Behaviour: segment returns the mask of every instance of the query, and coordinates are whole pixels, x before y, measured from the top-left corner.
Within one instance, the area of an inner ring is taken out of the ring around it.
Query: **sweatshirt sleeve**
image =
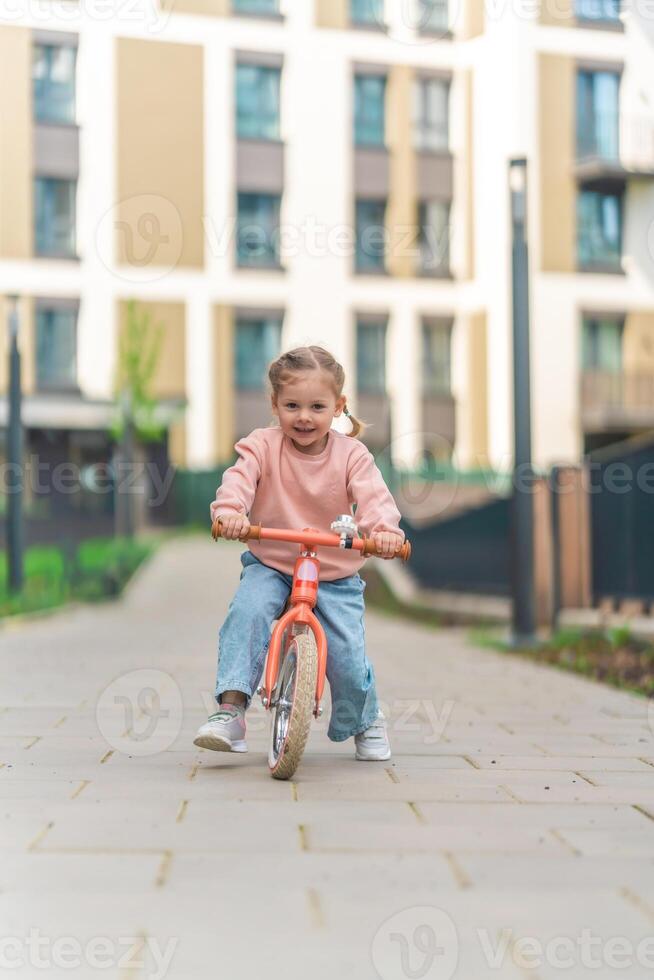
[[[222,481],[210,506],[210,514],[212,522],[221,514],[231,513],[245,515],[249,514],[254,500],[258,484],[262,471],[263,445],[253,432],[250,435],[238,441],[235,446],[238,457],[237,461],[224,472]]]
[[[361,451],[351,457],[347,479],[348,498],[357,505],[355,520],[361,533],[367,536],[376,531],[390,531],[398,533],[404,540],[405,534],[399,527],[401,515],[376,463],[371,453],[362,443]]]

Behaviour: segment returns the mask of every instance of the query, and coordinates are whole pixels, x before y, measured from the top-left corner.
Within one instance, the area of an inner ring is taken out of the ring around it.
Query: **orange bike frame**
[[[314,715],[318,716],[325,685],[327,654],[327,641],[323,627],[313,612],[317,599],[320,563],[315,551],[316,543],[300,544],[300,553],[295,564],[292,588],[289,599],[290,607],[277,622],[273,630],[270,642],[262,694],[265,704],[271,708],[272,694],[277,682],[282,652],[281,648],[284,631],[291,628],[294,624],[305,626],[312,630],[316,643],[318,655],[318,667],[315,697]],[[321,532],[316,531],[317,542],[321,536]],[[306,527],[303,533],[315,530]]]

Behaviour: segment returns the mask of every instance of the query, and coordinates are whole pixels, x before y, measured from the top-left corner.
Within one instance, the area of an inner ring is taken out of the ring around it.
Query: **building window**
[[[622,195],[614,192],[609,193],[582,189],[578,197],[578,261],[582,269],[593,270],[620,271],[622,250]]]
[[[76,309],[37,308],[36,315],[36,381],[38,390],[62,390],[74,388],[76,384],[76,347],[77,313]]]
[[[441,34],[449,30],[449,19],[448,4],[447,0],[419,0],[419,31],[423,33],[436,33]]]
[[[366,75],[356,75],[354,80],[355,92],[355,129],[354,136],[356,145],[363,146],[385,146],[385,105],[386,77],[382,75]]]
[[[576,17],[580,20],[615,23],[620,23],[620,0],[576,0],[575,7]]]
[[[386,390],[386,322],[375,322],[357,321],[357,385],[359,393],[366,394],[384,394]]]
[[[382,199],[375,200],[361,199],[356,201],[356,271],[361,272],[383,272],[385,268],[385,252],[386,230],[385,223],[386,201]]]
[[[449,80],[442,78],[418,78],[414,84],[413,138],[415,147],[422,150],[447,151],[449,147],[449,101],[450,85]]]
[[[372,25],[382,26],[384,23],[384,0],[350,0],[350,20],[352,24],[359,25]]]
[[[69,124],[75,123],[75,82],[76,48],[72,46],[38,44],[33,46],[32,57],[32,71],[34,118],[39,122]]]
[[[275,15],[279,13],[279,0],[232,0],[232,8],[233,12],[238,14],[267,15]]]
[[[39,177],[35,179],[35,245],[36,255],[70,257],[75,255],[76,240],[75,233],[76,211],[76,181],[72,180]]]
[[[245,319],[239,318],[236,323],[235,366],[235,385],[238,390],[261,391],[265,389],[265,383],[270,362],[280,355],[281,343],[282,322],[280,318]]]
[[[279,68],[250,64],[238,64],[236,68],[236,92],[237,134],[239,138],[269,140],[279,140],[280,126],[280,86],[281,72]]]
[[[623,366],[622,353],[623,331],[624,322],[622,318],[585,316],[583,320],[582,337],[582,368],[584,372],[599,372],[616,375],[621,374]]]
[[[450,252],[449,246],[450,234],[450,203],[438,200],[420,202],[419,209],[419,269],[422,274],[443,275],[449,274]]]
[[[425,396],[433,396],[450,394],[451,388],[451,325],[438,320],[425,319],[422,323],[422,389]]]
[[[620,74],[609,71],[579,71],[577,77],[577,154],[580,159],[591,157],[616,162],[619,158],[619,96]]]
[[[242,267],[279,267],[280,262],[279,247],[279,231],[281,199],[279,195],[273,195],[239,192],[238,196],[237,241],[237,253],[238,265]]]

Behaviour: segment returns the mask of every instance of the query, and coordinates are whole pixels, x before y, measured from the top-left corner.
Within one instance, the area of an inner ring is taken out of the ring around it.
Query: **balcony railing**
[[[611,372],[596,370],[587,370],[581,374],[581,405],[583,426],[586,431],[596,431],[629,428],[648,428],[654,425],[654,374],[617,372]]]
[[[577,127],[576,161],[578,174],[582,179],[612,175],[654,175],[654,119],[649,116],[633,116],[614,113],[607,113],[599,116],[580,118]]]

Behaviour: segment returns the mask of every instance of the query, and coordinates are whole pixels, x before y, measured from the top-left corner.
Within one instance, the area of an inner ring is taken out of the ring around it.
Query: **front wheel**
[[[295,635],[290,642],[281,667],[277,688],[279,696],[273,710],[269,758],[270,771],[273,778],[286,780],[293,776],[301,759],[308,738],[315,699],[318,665],[317,649],[313,632]]]

